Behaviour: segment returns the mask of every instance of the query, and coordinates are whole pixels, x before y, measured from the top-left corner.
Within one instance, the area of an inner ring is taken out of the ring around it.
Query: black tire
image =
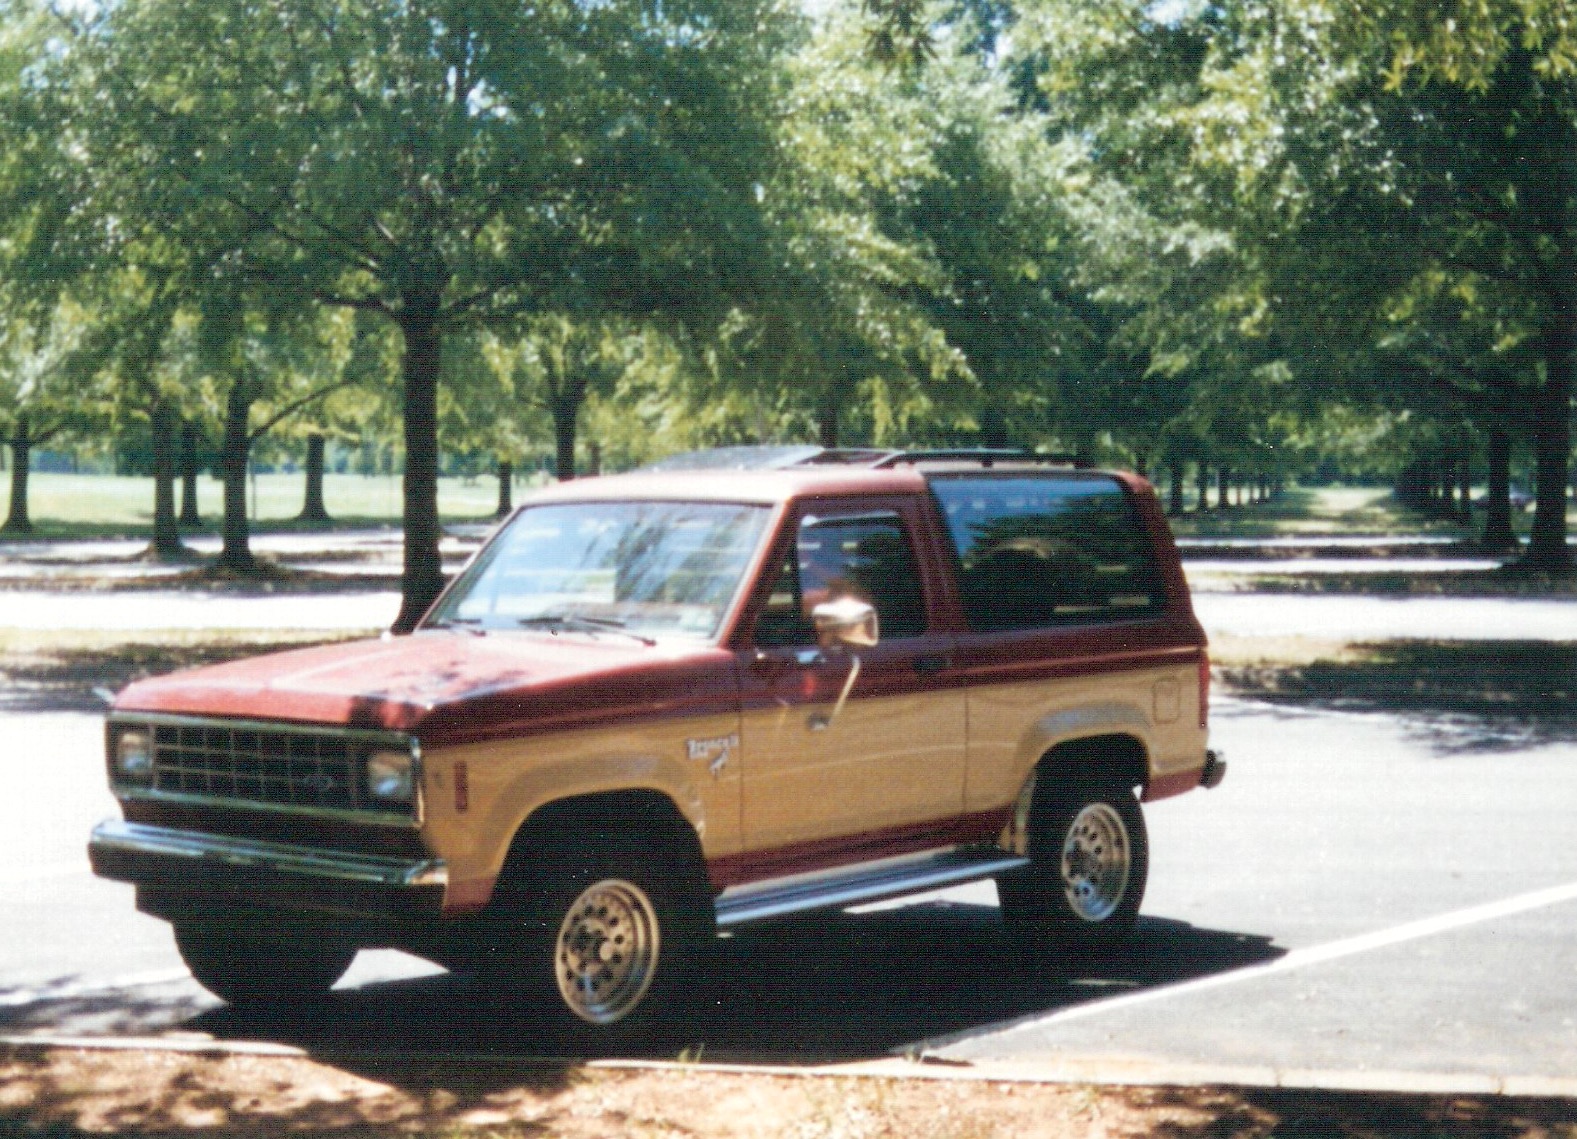
[[[279,1009],[310,1002],[325,995],[349,968],[357,952],[355,946],[320,930],[282,924],[261,916],[251,915],[211,915],[175,920],[173,926],[177,947],[191,974],[204,988],[233,1006],[252,1009]]]
[[[1148,843],[1141,807],[1131,789],[1116,780],[1086,777],[1048,781],[1038,788],[1031,808],[1028,832],[1029,867],[996,880],[1005,929],[1030,966],[1070,968],[1097,962],[1132,932],[1142,900],[1148,873]]]
[[[701,874],[660,844],[638,835],[603,834],[544,837],[539,848],[518,861],[494,922],[493,953],[482,973],[495,998],[531,1010],[552,1034],[595,1043],[647,1039],[680,1003],[714,933],[710,893]]]

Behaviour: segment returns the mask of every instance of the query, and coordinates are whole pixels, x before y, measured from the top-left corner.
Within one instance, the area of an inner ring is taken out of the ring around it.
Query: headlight
[[[415,759],[411,753],[388,750],[381,750],[369,754],[366,764],[366,788],[369,798],[377,802],[407,804],[413,802],[415,791]]]
[[[151,778],[153,767],[153,755],[149,733],[145,730],[129,729],[119,733],[115,741],[114,762],[116,774],[127,781],[146,782]]]

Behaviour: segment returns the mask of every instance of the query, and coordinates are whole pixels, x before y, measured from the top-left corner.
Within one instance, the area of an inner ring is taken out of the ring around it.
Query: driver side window
[[[793,546],[781,567],[766,606],[756,625],[757,645],[814,645],[816,639],[810,615],[816,605],[843,597],[854,597],[872,604],[877,610],[883,640],[915,636],[926,631],[926,611],[919,569],[901,520],[895,513],[841,518],[804,518]]]

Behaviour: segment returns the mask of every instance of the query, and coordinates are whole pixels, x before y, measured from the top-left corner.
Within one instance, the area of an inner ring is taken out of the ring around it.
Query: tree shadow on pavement
[[[1380,713],[1397,717],[1433,751],[1444,754],[1513,752],[1543,745],[1577,741],[1577,643],[1512,641],[1422,641],[1396,640],[1350,645],[1350,659],[1320,660],[1297,666],[1245,666],[1222,669],[1223,678],[1239,696],[1296,706]]]
[[[195,639],[180,641],[125,641],[92,648],[69,646],[51,647],[41,645],[25,651],[10,651],[0,661],[0,713],[104,712],[108,704],[102,693],[116,691],[136,680],[190,667],[221,663],[276,651],[301,648],[349,637],[310,633],[298,638]]]
[[[745,1063],[820,1063],[869,1059],[910,1052],[925,1039],[966,1034],[1155,985],[1205,976],[1274,959],[1284,953],[1264,937],[1197,928],[1181,922],[1143,919],[1130,945],[1086,975],[1065,979],[1027,972],[991,906],[928,903],[872,913],[840,913],[752,927],[719,940],[715,963],[693,975],[691,1000],[648,1041],[610,1053],[671,1060],[681,1055]],[[323,1007],[289,1016],[258,1017],[223,1008],[195,1016],[180,1027],[226,1039],[266,1040],[303,1047],[319,1055],[386,1050],[556,1058],[585,1056],[587,1045],[547,1035],[537,1021],[507,998],[461,976],[444,974],[335,992]]]

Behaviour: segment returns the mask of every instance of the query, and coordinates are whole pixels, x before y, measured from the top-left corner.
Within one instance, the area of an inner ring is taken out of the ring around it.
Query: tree
[[[9,509],[0,533],[25,536],[33,532],[28,495],[32,451],[72,431],[85,428],[101,410],[82,374],[81,342],[86,332],[86,316],[72,304],[64,301],[42,326],[25,319],[14,320],[0,335],[0,442],[11,449]]]
[[[752,257],[768,270],[757,292],[741,301],[708,353],[715,400],[729,390],[748,389],[750,403],[793,408],[796,434],[807,433],[834,448],[843,441],[846,420],[861,414],[873,439],[891,438],[915,418],[934,416],[969,385],[962,358],[927,312],[926,300],[945,286],[945,277],[926,242],[901,215],[920,185],[935,174],[934,154],[946,112],[927,102],[927,92],[874,65],[865,49],[870,25],[835,9],[818,32],[788,58],[780,131],[782,158],[758,194],[767,226]]]
[[[526,313],[587,306],[636,314],[658,312],[701,325],[716,321],[719,297],[750,292],[752,265],[733,257],[755,214],[753,190],[770,158],[769,137],[759,124],[779,20],[765,0],[694,0],[658,7],[632,0],[593,5],[556,0],[527,9],[500,0],[357,0],[145,0],[83,15],[72,51],[89,59],[92,97],[77,105],[86,164],[157,169],[158,194],[140,201],[171,233],[204,249],[222,234],[225,251],[214,270],[250,293],[379,313],[399,331],[405,438],[405,560],[400,629],[410,629],[443,585],[437,543],[438,393],[445,339]]]
[[[222,429],[219,463],[223,494],[222,547],[213,568],[234,574],[254,571],[246,498],[246,481],[254,444],[276,427],[364,377],[354,367],[354,320],[345,313],[333,314],[311,309],[272,314],[246,311],[240,297],[221,301],[192,320],[186,365],[194,374],[188,381],[189,389],[202,390],[218,406]],[[262,421],[252,423],[253,410],[262,407]]]

